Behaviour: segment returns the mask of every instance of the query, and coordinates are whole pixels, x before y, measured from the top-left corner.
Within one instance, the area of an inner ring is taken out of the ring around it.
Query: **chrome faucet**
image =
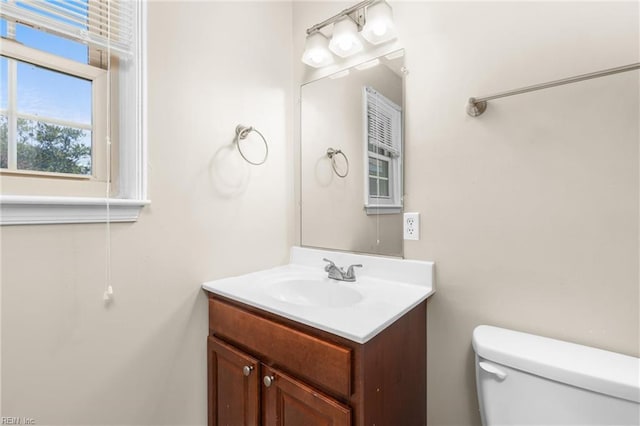
[[[336,266],[334,262],[323,257],[323,261],[328,262],[324,269],[328,273],[328,277],[332,279],[348,282],[355,282],[356,278],[354,268],[357,267],[362,267],[362,264],[355,264],[349,266],[346,273],[343,268]]]

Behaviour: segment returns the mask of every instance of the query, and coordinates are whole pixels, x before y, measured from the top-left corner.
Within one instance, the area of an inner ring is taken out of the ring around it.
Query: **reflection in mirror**
[[[394,256],[403,256],[402,226],[403,128],[403,51],[401,50],[329,76],[303,85],[301,91],[301,244],[307,246]]]

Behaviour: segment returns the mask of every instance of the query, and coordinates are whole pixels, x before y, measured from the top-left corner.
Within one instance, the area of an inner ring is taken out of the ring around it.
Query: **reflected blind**
[[[134,2],[129,0],[121,1],[113,0],[0,0],[0,16],[8,21],[26,25],[33,28],[67,38],[100,49],[105,49],[109,48],[112,52],[127,56],[132,54],[134,27]]]
[[[401,149],[400,143],[401,139],[401,108],[390,100],[371,87],[366,87],[365,89],[367,116],[367,137],[368,143],[374,146],[385,150],[389,152],[394,156],[400,155]]]

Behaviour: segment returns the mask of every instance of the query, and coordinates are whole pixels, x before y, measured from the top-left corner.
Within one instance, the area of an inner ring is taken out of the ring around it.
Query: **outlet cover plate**
[[[403,228],[404,240],[420,240],[420,214],[417,212],[408,212],[404,213]]]

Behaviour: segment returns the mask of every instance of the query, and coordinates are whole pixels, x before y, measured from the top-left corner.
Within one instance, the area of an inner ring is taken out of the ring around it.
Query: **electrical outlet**
[[[420,236],[420,217],[419,213],[415,212],[416,213],[404,213],[404,223],[403,227],[404,237],[405,240],[419,240]]]

